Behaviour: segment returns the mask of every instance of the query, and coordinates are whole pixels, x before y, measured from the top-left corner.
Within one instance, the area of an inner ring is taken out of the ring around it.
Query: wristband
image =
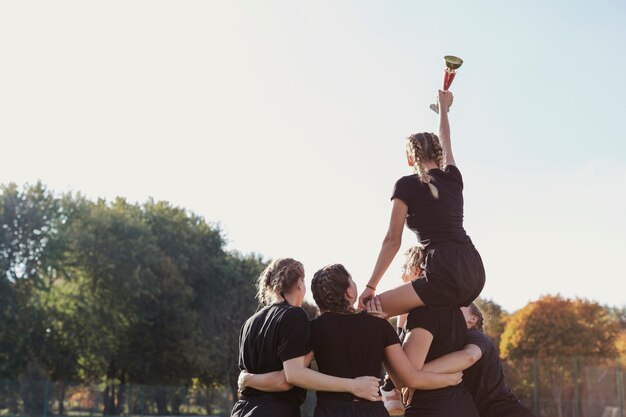
[[[370,289],[374,291],[376,291],[376,288],[368,284],[365,285],[365,286]]]

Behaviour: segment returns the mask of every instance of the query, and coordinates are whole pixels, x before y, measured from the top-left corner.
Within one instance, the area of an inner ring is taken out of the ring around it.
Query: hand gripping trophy
[[[458,69],[463,64],[463,60],[455,56],[448,55],[444,57],[446,68],[444,73],[443,90],[447,91],[452,83],[456,73],[456,69]],[[438,114],[439,112],[439,108],[438,103],[429,105],[431,109]]]

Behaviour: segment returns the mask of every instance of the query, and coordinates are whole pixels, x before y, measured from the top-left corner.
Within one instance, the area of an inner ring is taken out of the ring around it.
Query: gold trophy
[[[452,83],[456,73],[456,69],[460,68],[463,63],[462,59],[455,56],[448,55],[444,57],[446,68],[444,74],[443,91],[447,91]],[[435,113],[439,114],[439,108],[438,103],[430,104],[430,107]]]

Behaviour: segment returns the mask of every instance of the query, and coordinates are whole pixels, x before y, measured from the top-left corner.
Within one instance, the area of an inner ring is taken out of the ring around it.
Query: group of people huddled
[[[439,91],[439,135],[424,133],[412,134],[407,141],[407,158],[415,174],[399,178],[393,190],[391,220],[370,280],[360,295],[350,273],[340,264],[329,265],[317,271],[312,278],[311,291],[321,314],[311,321],[301,307],[306,293],[304,266],[292,258],[275,259],[258,278],[258,297],[264,307],[246,321],[241,330],[239,344],[240,396],[230,416],[298,417],[308,389],[317,391],[316,417],[384,417],[392,415],[451,417],[534,417],[532,413],[521,405],[506,383],[496,347],[482,332],[483,315],[473,302],[479,295],[485,283],[485,272],[481,258],[463,227],[463,179],[452,154],[448,113],[454,97],[450,91]],[[376,287],[399,251],[405,223],[418,236],[418,244],[407,252],[403,274],[404,285],[377,295]],[[398,316],[396,330],[385,318]],[[317,372],[308,366],[314,358],[317,365]],[[382,367],[387,373],[381,382]]]

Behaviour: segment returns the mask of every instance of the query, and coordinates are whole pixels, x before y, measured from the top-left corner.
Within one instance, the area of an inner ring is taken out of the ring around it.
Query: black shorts
[[[446,388],[428,391],[416,391],[410,404],[405,408],[405,416],[434,417],[479,417],[479,415],[469,391],[462,387],[449,387]]]
[[[263,395],[258,397],[254,397],[249,399],[241,399],[235,403],[231,412],[231,417],[265,417],[269,416],[282,417],[301,417],[300,406],[297,404],[280,399],[273,398],[271,395]]]
[[[372,401],[348,401],[326,400],[318,400],[315,411],[314,417],[390,417],[382,401],[370,402]]]
[[[485,283],[485,271],[480,255],[472,243],[444,243],[428,250],[425,260],[423,273],[421,277],[413,281],[413,287],[418,295],[427,307],[434,308],[451,308],[468,306],[480,295]]]
[[[506,401],[501,401],[490,404],[488,409],[485,411],[480,413],[480,417],[536,417],[536,415],[526,408],[518,401],[514,401],[504,400]]]

